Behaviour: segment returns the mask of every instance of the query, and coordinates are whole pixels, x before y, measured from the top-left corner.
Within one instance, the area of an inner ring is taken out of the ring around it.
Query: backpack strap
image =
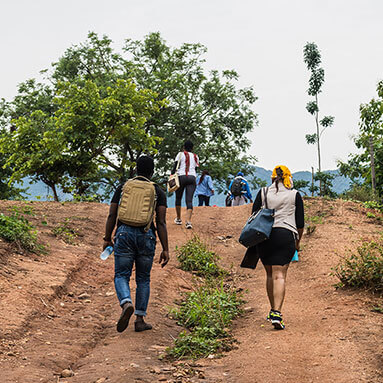
[[[269,188],[269,187],[265,188],[262,188],[262,189],[264,196],[264,205],[266,209],[268,209],[267,200],[267,195]]]

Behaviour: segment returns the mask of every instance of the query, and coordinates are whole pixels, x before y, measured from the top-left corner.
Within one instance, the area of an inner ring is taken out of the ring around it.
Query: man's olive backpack
[[[152,222],[156,205],[156,192],[154,183],[150,181],[144,177],[140,176],[129,180],[124,184],[118,212],[118,220],[129,226],[138,227],[145,227],[145,231],[148,231]],[[138,178],[145,178],[144,180]]]

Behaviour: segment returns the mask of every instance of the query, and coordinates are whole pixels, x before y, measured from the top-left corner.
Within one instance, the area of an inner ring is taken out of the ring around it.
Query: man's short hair
[[[191,152],[193,149],[194,145],[192,141],[190,140],[186,140],[188,141],[185,141],[184,145],[184,149],[189,152]]]
[[[147,155],[143,155],[138,158],[136,166],[137,170],[137,175],[140,175],[148,178],[152,176],[154,171],[154,162],[153,158]]]

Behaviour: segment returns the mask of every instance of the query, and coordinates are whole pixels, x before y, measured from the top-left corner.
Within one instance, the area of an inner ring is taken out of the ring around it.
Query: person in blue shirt
[[[231,206],[238,206],[246,204],[248,200],[253,203],[252,196],[249,185],[242,172],[238,172],[235,178],[231,182],[229,186],[229,195],[232,202]]]
[[[195,193],[198,197],[199,201],[199,205],[197,206],[203,206],[204,203],[206,205],[204,206],[209,206],[210,198],[214,193],[214,188],[213,184],[212,179],[207,170],[204,170],[201,175],[197,179],[197,185]]]

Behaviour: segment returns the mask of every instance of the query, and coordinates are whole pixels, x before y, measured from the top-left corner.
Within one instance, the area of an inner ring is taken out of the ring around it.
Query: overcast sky
[[[259,117],[259,124],[249,136],[252,141],[250,153],[258,157],[258,165],[270,169],[279,164],[286,164],[292,171],[309,170],[317,164],[315,147],[305,144],[305,134],[315,132],[314,119],[304,108],[310,99],[306,92],[309,74],[303,62],[303,47],[307,41],[314,42],[320,47],[325,73],[325,82],[319,102],[322,114],[335,116],[335,125],[324,133],[322,143],[322,169],[335,169],[337,159],[346,159],[349,152],[356,151],[350,137],[358,132],[359,104],[370,100],[376,93],[376,84],[383,76],[383,0],[276,0],[272,1],[246,0],[229,1],[225,0],[111,0],[107,1],[95,0],[0,0],[0,31],[2,50],[0,65],[0,98],[9,99],[16,95],[17,84],[29,78],[38,76],[40,70],[48,67],[70,46],[84,41],[89,31],[108,35],[119,49],[125,38],[141,39],[150,32],[160,31],[164,39],[174,47],[186,42],[200,42],[208,47],[207,68],[236,69],[240,75],[240,86],[253,86],[258,97],[254,109]]]

